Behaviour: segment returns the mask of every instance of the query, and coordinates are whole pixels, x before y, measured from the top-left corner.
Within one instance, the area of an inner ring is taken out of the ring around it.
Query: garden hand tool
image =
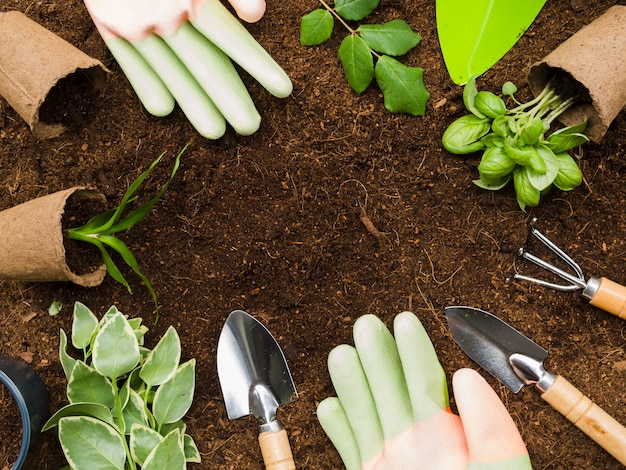
[[[278,97],[287,97],[292,91],[291,81],[284,71],[231,13],[217,0],[83,0],[102,38],[124,72],[147,111],[156,116],[165,116],[173,111],[176,101],[198,133],[210,139],[217,139],[225,133],[225,120],[241,135],[253,134],[260,126],[260,116],[231,60],[237,63],[271,93]],[[244,16],[249,19],[258,19],[264,10],[264,0],[250,0],[249,5],[260,7],[256,15]],[[236,4],[243,5],[247,0],[240,0]]]
[[[515,44],[532,23],[545,4],[545,0],[476,0],[469,2],[465,0],[436,0],[437,30],[446,67],[453,81],[458,84],[464,84],[471,76],[483,74],[502,58]]]
[[[244,311],[235,310],[228,316],[220,335],[217,351],[217,365],[219,379],[229,419],[235,419],[251,414],[260,422],[259,442],[266,468],[273,470],[287,470],[295,468],[287,433],[276,416],[278,406],[297,400],[297,393],[289,369],[282,351],[275,339],[263,324]]]
[[[319,405],[317,411],[320,423],[339,453],[348,470],[365,469],[441,469],[450,470],[470,468],[480,470],[503,468],[514,470],[529,470],[531,466],[526,448],[512,419],[495,392],[477,372],[467,369],[456,371],[452,381],[459,416],[450,411],[445,375],[428,335],[417,317],[412,312],[403,312],[396,316],[394,323],[395,339],[380,319],[373,315],[364,315],[355,322],[353,333],[355,346],[343,344],[334,348],[328,356],[328,368],[337,396],[324,399]]]
[[[547,355],[547,351],[492,314],[475,308],[459,306],[452,306],[445,309],[449,327],[455,340],[464,352],[514,393],[518,393],[524,385],[534,385],[543,399],[623,464],[626,464],[626,429],[564,378],[545,369],[543,363]]]
[[[523,247],[519,249],[519,255],[554,274],[569,282],[569,285],[556,284],[520,274],[514,274],[510,279],[518,279],[532,282],[561,291],[570,291],[582,289],[582,295],[589,300],[591,304],[626,321],[626,287],[606,278],[591,277],[586,281],[582,270],[579,265],[534,226],[537,219],[533,218],[531,222],[531,233],[549,249],[572,268],[575,274],[569,273],[531,254]]]

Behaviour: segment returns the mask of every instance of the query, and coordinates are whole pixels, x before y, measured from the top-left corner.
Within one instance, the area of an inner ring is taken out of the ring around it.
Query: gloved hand
[[[341,345],[332,350],[328,359],[328,368],[337,396],[323,399],[317,410],[320,423],[338,451],[347,469],[419,469],[526,470],[531,469],[528,453],[514,422],[495,392],[478,373],[470,369],[461,369],[453,375],[453,389],[460,417],[450,411],[445,375],[425,330],[415,315],[404,311],[396,317],[394,323],[395,340],[383,323],[374,315],[364,315],[353,325],[355,346]]]
[[[198,133],[210,139],[218,139],[226,130],[225,119],[241,135],[251,135],[260,126],[260,116],[230,59],[236,62],[272,94],[278,97],[286,97],[291,93],[292,85],[289,77],[242,25],[218,0],[83,0],[100,34],[127,77],[148,112],[156,116],[165,116],[172,112],[176,101]],[[240,17],[252,21],[259,19],[265,11],[265,0],[231,0]]]

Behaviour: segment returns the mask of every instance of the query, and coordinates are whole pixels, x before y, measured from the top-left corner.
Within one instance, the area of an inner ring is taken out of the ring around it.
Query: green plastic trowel
[[[532,23],[545,4],[545,0],[436,0],[437,27],[440,44],[447,69],[453,81],[460,85],[466,83],[471,76],[480,75],[497,63],[516,43]]]

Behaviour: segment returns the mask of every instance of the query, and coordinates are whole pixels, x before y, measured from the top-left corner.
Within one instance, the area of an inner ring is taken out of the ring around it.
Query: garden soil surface
[[[148,115],[103,43],[80,0],[4,0],[0,11],[18,10],[102,62],[111,72],[105,93],[90,106],[55,110],[72,116],[73,129],[53,140],[39,141],[6,102],[0,101],[0,208],[7,208],[39,196],[80,184],[99,188],[113,207],[131,183],[161,152],[168,152],[140,193],[140,200],[148,200],[168,178],[175,156],[189,142],[179,172],[162,200],[141,224],[122,235],[158,294],[161,318],[155,326],[151,295],[129,269],[125,269],[133,294],[107,277],[101,287],[85,288],[66,283],[0,282],[0,354],[24,359],[32,365],[48,387],[52,412],[66,403],[66,383],[58,356],[59,330],[70,331],[73,303],[80,300],[101,316],[111,304],[148,324],[147,344],[152,347],[171,324],[181,335],[184,359],[197,359],[196,397],[185,422],[202,455],[202,469],[262,469],[257,423],[251,417],[228,421],[216,373],[216,344],[227,313],[242,308],[267,325],[284,350],[300,399],[279,409],[279,417],[288,431],[297,469],[339,469],[343,463],[317,421],[316,404],[334,393],[325,362],[331,348],[351,341],[352,326],[359,315],[375,314],[391,327],[395,314],[410,309],[420,318],[430,336],[449,379],[454,371],[465,366],[479,370],[500,396],[519,428],[536,469],[619,468],[619,463],[542,400],[531,386],[513,395],[463,354],[454,342],[445,322],[444,307],[467,304],[496,314],[549,350],[546,367],[563,375],[619,421],[626,424],[626,322],[589,305],[579,292],[563,293],[526,283],[505,281],[514,272],[543,275],[516,255],[524,243],[543,256],[548,254],[529,235],[529,221],[536,216],[538,227],[575,259],[586,273],[626,283],[626,117],[620,113],[601,142],[586,144],[575,152],[584,176],[583,185],[568,193],[554,190],[526,214],[518,208],[512,188],[490,193],[474,185],[479,155],[452,156],[440,146],[445,127],[464,112],[461,88],[448,77],[438,42],[434,1],[383,0],[368,23],[404,18],[424,39],[402,62],[424,68],[424,82],[431,95],[423,118],[386,112],[380,90],[374,84],[358,97],[346,83],[336,53],[344,32],[337,25],[332,40],[318,47],[299,46],[300,17],[319,6],[315,0],[270,1],[264,19],[248,28],[292,78],[295,90],[287,99],[275,99],[247,75],[241,73],[262,116],[261,130],[246,138],[231,132],[215,142],[200,137],[178,109],[164,119]],[[479,88],[498,92],[505,81],[518,83],[520,99],[531,99],[525,76],[530,66],[618,1],[549,1],[516,46],[478,81]],[[26,469],[57,469],[66,463],[54,432],[47,431],[32,445]],[[54,301],[64,302],[61,313],[51,317],[47,310]],[[2,435],[2,453],[9,454],[9,437]],[[76,102],[70,89],[64,103]]]

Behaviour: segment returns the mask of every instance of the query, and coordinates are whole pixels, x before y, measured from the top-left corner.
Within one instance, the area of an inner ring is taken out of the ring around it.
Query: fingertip
[[[231,4],[235,10],[239,18],[246,22],[251,23],[259,21],[264,15],[266,8],[266,4],[264,0],[232,0]]]

